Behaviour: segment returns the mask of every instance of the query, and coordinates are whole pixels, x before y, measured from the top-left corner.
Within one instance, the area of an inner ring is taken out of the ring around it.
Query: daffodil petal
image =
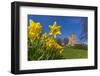
[[[56,25],[57,24],[55,20],[54,25]]]
[[[35,23],[31,18],[29,21],[30,26],[33,26]]]
[[[58,26],[59,30],[61,27],[62,26]]]
[[[52,32],[49,32],[49,35],[52,35]]]
[[[59,32],[58,30],[58,34],[61,34],[60,30]]]

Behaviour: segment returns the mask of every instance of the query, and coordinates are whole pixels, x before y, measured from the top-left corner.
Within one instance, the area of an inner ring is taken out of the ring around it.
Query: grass
[[[45,50],[41,50],[41,48],[39,51],[39,47],[37,51],[35,46],[34,45],[35,48],[29,49],[28,54],[28,60],[31,60],[29,61],[33,60],[49,60],[62,59],[83,59],[88,58],[88,50],[83,48],[82,48],[68,47],[64,49],[63,54],[62,52],[62,57],[60,57],[60,56],[56,58],[57,57],[53,58],[53,55],[55,55],[55,53],[50,54],[52,53],[46,53],[51,51],[50,49],[50,51],[48,50],[49,51],[45,52],[45,54],[43,54],[41,53]],[[53,49],[53,51],[54,51],[54,50]],[[51,55],[48,55],[49,54]],[[57,54],[57,56],[58,56],[58,55]],[[49,56],[50,56],[50,57],[49,58]],[[41,59],[41,58],[42,58],[43,59]]]
[[[79,49],[75,49],[71,47],[68,47],[64,49],[63,55],[65,59],[77,59],[88,58],[88,51],[87,50]]]

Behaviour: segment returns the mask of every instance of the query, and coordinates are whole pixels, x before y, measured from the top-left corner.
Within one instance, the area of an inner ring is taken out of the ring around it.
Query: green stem
[[[36,60],[41,60],[45,53],[44,53]]]

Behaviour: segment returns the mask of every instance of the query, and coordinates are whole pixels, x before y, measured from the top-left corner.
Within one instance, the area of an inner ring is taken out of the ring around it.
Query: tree
[[[61,38],[57,38],[56,40],[58,44],[62,45],[62,39]]]
[[[69,41],[67,37],[65,39],[64,37],[63,43],[65,47],[67,45]]]

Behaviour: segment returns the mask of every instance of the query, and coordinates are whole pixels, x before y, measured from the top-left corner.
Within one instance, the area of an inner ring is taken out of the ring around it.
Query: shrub
[[[72,47],[75,49],[80,49],[87,50],[88,49],[87,45],[83,44],[76,44]]]

